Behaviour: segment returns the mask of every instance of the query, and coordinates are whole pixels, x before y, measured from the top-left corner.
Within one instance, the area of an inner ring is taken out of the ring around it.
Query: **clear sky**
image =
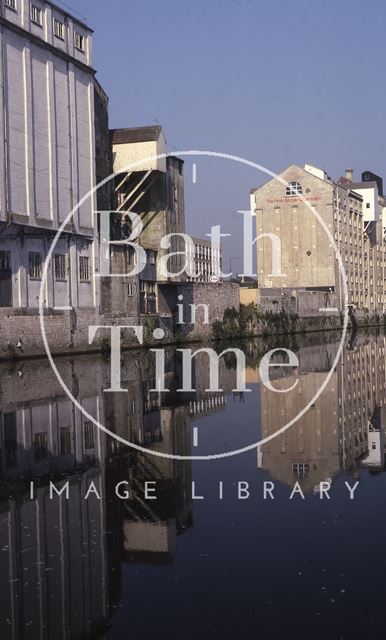
[[[134,126],[159,122],[163,125],[169,144],[181,149],[208,149],[242,156],[278,172],[290,164],[310,163],[323,168],[335,179],[348,167],[352,167],[357,178],[363,169],[370,169],[386,177],[386,4],[384,0],[253,0],[78,0],[68,0],[72,7],[83,15],[94,30],[94,65],[98,71],[98,78],[110,97],[110,127]],[[191,161],[186,162],[187,229],[194,234],[205,234],[211,224],[221,223],[225,230],[239,237],[240,220],[235,211],[249,208],[249,189],[264,181],[265,176],[224,162],[198,164],[197,185],[191,185]],[[239,255],[236,238],[233,247],[224,246],[225,256]]]

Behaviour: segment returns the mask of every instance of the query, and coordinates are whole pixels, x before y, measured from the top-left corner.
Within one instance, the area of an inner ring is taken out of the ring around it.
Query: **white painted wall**
[[[378,189],[373,187],[366,188],[356,188],[352,190],[362,196],[363,200],[363,214],[364,222],[377,221],[377,223],[380,219],[380,209],[378,205]]]
[[[0,86],[1,90],[0,129],[3,152],[0,161],[1,175],[7,175],[0,201],[0,220],[6,221],[9,213],[24,217],[17,221],[34,226],[47,221],[56,229],[72,208],[95,185],[94,152],[94,117],[91,31],[47,3],[33,0],[42,10],[42,27],[30,23],[30,0],[17,0],[17,13],[0,3],[3,17],[22,28],[25,32],[14,32],[11,24],[0,25]],[[76,232],[94,235],[94,197],[83,205],[75,221]],[[64,40],[55,36],[53,32],[54,16],[64,22]],[[76,50],[74,43],[75,30],[84,36],[84,52]],[[61,56],[61,52],[73,58]]]
[[[140,163],[131,169],[132,171],[151,170],[158,170],[166,173],[166,158],[156,159],[153,157],[166,152],[165,140],[162,131],[158,141],[150,141],[137,143],[119,144],[113,145],[114,173],[124,169],[130,165],[137,162],[142,159],[146,160]]]

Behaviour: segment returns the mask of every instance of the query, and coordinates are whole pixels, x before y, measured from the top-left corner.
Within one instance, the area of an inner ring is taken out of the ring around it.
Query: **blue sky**
[[[278,172],[290,164],[310,163],[325,168],[331,177],[337,177],[350,165],[358,176],[365,167],[386,176],[386,129],[385,125],[386,103],[386,3],[381,0],[259,0],[111,0],[107,3],[93,0],[72,0],[72,6],[84,16],[95,31],[94,62],[100,81],[110,97],[110,125],[115,128],[160,122],[164,127],[168,142],[179,149],[208,149],[242,156]],[[248,208],[250,188],[264,181],[264,176],[248,170],[234,170],[232,163],[198,163],[198,184],[191,186],[191,163],[186,162],[187,228],[194,234],[205,234],[209,225],[221,223],[225,231],[235,234],[235,244],[224,248],[225,256],[237,255],[240,220],[235,211]]]

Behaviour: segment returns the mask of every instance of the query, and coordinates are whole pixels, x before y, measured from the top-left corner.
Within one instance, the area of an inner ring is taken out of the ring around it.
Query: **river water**
[[[330,371],[339,347],[339,335],[318,334],[286,339],[286,345],[257,341],[239,345],[246,355],[246,392],[236,391],[236,360],[230,353],[220,360],[220,391],[208,391],[210,380],[206,353],[193,360],[192,391],[181,392],[183,376],[181,353],[168,349],[165,359],[165,393],[155,393],[154,354],[147,350],[123,354],[120,393],[109,393],[110,363],[99,356],[56,359],[63,387],[45,359],[0,365],[0,584],[0,635],[1,639],[160,638],[309,638],[326,639],[383,637],[386,620],[384,573],[386,569],[386,486],[384,446],[386,377],[385,372],[386,345],[384,335],[359,335],[348,338],[335,371]],[[277,352],[271,372],[272,390],[261,381],[260,360],[273,347],[285,347],[297,354],[298,368],[285,367],[286,354]],[[311,408],[279,436],[274,434],[298,415],[308,403]],[[96,428],[94,419],[111,433]],[[193,456],[213,458],[192,460]]]

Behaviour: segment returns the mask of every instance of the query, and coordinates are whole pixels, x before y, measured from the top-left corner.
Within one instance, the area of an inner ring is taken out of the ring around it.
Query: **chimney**
[[[348,181],[352,182],[353,178],[353,169],[349,168],[345,170],[345,176]]]

